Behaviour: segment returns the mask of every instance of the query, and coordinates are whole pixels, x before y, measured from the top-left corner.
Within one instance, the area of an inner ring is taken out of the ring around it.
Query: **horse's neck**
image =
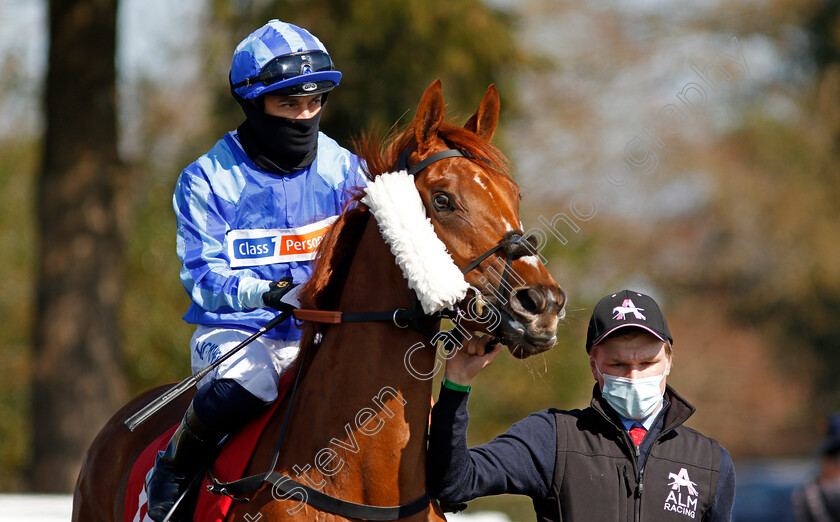
[[[339,302],[339,309],[348,312],[382,311],[388,309],[405,308],[413,306],[415,295],[408,287],[407,283],[390,250],[380,234],[375,220],[371,217],[366,225],[355,254]],[[394,324],[389,322],[388,331],[393,335]]]
[[[424,491],[425,439],[431,392],[431,380],[419,380],[416,375],[430,372],[434,363],[434,352],[429,346],[421,349],[418,344],[424,341],[423,335],[412,329],[400,329],[390,322],[349,323],[328,327],[321,344],[314,355],[298,394],[290,427],[290,439],[294,440],[296,464],[302,468],[307,462],[320,471],[314,456],[323,449],[335,451],[345,464],[341,472],[325,479],[346,494],[348,488],[364,488],[358,492],[366,501],[394,502],[405,496]],[[411,307],[415,299],[389,249],[380,236],[375,221],[370,219],[357,248],[337,309],[346,312],[384,311]],[[384,484],[389,478],[396,487],[379,487],[375,493],[363,487],[370,483]],[[338,461],[334,460],[327,468],[334,468]]]

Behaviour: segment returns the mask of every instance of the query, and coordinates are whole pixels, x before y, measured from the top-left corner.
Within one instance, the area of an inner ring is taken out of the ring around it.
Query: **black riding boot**
[[[158,522],[162,521],[193,478],[207,463],[217,445],[224,435],[205,426],[196,415],[194,407],[191,402],[181,423],[174,433],[165,450],[158,452],[153,471],[146,484],[148,516]]]

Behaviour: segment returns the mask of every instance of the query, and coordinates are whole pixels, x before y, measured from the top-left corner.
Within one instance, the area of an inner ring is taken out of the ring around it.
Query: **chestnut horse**
[[[344,322],[339,324],[305,323],[299,359],[292,371],[302,370],[274,471],[343,501],[379,507],[405,505],[426,496],[425,473],[426,438],[433,376],[440,367],[430,333],[439,328],[439,316],[423,318],[421,328],[400,328],[400,321]],[[489,87],[476,112],[462,128],[445,122],[440,80],[425,91],[412,124],[385,145],[366,137],[356,146],[366,161],[371,184],[400,165],[420,167],[413,181],[436,236],[440,239],[470,288],[459,304],[461,308],[481,293],[477,314],[461,323],[468,336],[479,330],[501,339],[515,357],[525,358],[553,347],[566,296],[535,255],[513,254],[505,240],[521,234],[518,187],[507,174],[507,160],[490,142],[498,123],[499,99],[494,85]],[[356,203],[335,222],[321,244],[313,275],[301,290],[301,308],[359,313],[415,309],[419,292],[412,290],[382,232],[360,193]],[[126,481],[131,465],[145,446],[180,420],[190,396],[175,401],[132,433],[121,422],[162,392],[159,388],[135,399],[109,420],[88,451],[75,491],[73,521],[122,521]],[[279,495],[267,481],[245,503],[234,503],[225,520],[349,520],[300,501],[303,496]],[[288,395],[269,422],[244,475],[267,472],[283,429]],[[446,520],[435,501],[403,520]],[[427,165],[419,165],[428,158],[448,150],[459,151]],[[482,321],[483,307],[495,312],[495,322]]]

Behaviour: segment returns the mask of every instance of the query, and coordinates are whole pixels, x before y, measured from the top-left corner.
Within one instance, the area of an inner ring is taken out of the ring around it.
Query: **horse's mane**
[[[360,138],[354,141],[354,147],[357,153],[366,163],[366,172],[370,180],[381,174],[396,171],[400,155],[410,143],[414,136],[413,127],[407,126],[390,138],[384,139],[375,134],[362,134]],[[510,162],[498,148],[463,127],[443,122],[438,129],[438,135],[450,148],[468,151],[474,156],[483,160],[494,170],[508,177]]]
[[[343,289],[356,248],[370,216],[368,209],[361,201],[365,191],[357,189],[347,208],[328,230],[319,246],[314,262],[312,275],[303,285],[300,293],[301,307],[308,309],[334,310]],[[354,150],[362,161],[365,176],[371,181],[381,174],[396,171],[400,155],[414,137],[413,127],[408,126],[392,135],[384,137],[377,133],[363,133],[353,141]],[[465,128],[447,123],[442,123],[437,134],[449,147],[469,151],[479,161],[483,161],[498,173],[509,177],[509,161],[499,149]],[[320,323],[306,322],[301,341],[301,349],[311,346],[317,333],[325,331],[326,325]]]

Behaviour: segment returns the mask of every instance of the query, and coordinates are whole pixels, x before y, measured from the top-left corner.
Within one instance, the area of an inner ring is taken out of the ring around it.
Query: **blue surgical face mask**
[[[661,402],[663,395],[661,388],[661,383],[669,371],[667,367],[663,375],[633,379],[603,374],[596,364],[596,369],[602,377],[604,382],[602,391],[602,395],[610,406],[625,419],[641,420],[646,418],[654,412]]]

